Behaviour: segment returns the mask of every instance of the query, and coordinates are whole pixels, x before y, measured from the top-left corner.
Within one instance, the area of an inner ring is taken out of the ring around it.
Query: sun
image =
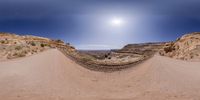
[[[118,27],[123,25],[124,23],[123,19],[121,18],[115,18],[111,19],[111,22],[110,22],[112,26],[114,26]]]

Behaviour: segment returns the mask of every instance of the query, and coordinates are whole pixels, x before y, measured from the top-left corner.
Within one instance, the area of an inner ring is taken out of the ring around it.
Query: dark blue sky
[[[169,41],[174,40],[179,37],[186,33],[191,32],[195,32],[200,31],[200,1],[198,0],[0,0],[0,32],[9,32],[16,33],[24,35],[25,34],[48,37],[48,38],[61,39],[65,41],[70,43],[79,49],[98,49],[119,48],[126,44],[133,43],[148,42],[165,41]],[[117,18],[115,17],[122,19],[124,23],[122,26],[118,27],[111,26],[109,25],[113,18]]]

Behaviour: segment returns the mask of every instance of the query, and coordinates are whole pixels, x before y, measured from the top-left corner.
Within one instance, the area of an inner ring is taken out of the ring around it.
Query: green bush
[[[40,44],[41,47],[45,47],[47,45],[44,44]]]
[[[109,55],[105,54],[105,58],[109,57],[107,56]]]
[[[31,42],[32,47],[33,46],[36,46],[35,42]]]

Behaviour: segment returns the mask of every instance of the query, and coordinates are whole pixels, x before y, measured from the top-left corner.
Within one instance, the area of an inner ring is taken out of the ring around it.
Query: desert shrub
[[[172,51],[171,47],[168,47],[164,48],[164,50],[166,53],[171,52],[172,52]]]
[[[17,46],[16,45],[15,50],[21,50],[23,48],[21,46]]]
[[[71,46],[70,47],[71,49],[75,49],[75,47]]]
[[[33,46],[36,46],[36,43],[35,42],[31,42],[32,47]]]
[[[46,45],[42,43],[43,44],[40,44],[41,47],[45,47]]]
[[[159,54],[162,56],[164,56],[164,53],[161,51],[159,51]]]
[[[106,53],[104,57],[107,58],[108,56]]]
[[[17,56],[19,54],[16,52],[11,56]]]
[[[16,52],[12,54],[11,53],[7,55],[7,57],[8,59],[12,59],[20,57],[22,57],[26,56],[25,52]]]
[[[178,41],[182,38],[177,38],[176,41]]]
[[[24,54],[28,54],[28,51],[24,50],[23,52]]]
[[[22,53],[21,53],[17,56],[20,57],[25,57],[26,55]]]
[[[3,40],[0,42],[3,44],[6,42]]]
[[[15,57],[23,57],[27,55],[23,52],[17,52],[12,55]]]
[[[70,43],[66,43],[66,45],[70,45]]]
[[[174,49],[175,51],[175,46],[169,46],[164,48],[165,53],[172,52]]]
[[[190,58],[193,59],[195,57],[192,55],[190,55]]]
[[[55,40],[55,42],[60,43],[64,43],[62,40],[58,39],[59,40]]]

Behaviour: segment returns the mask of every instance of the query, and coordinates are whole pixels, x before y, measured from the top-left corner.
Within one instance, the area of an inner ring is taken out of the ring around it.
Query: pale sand
[[[10,61],[0,62],[0,99],[3,100],[200,100],[200,62],[186,62],[163,57],[157,55],[141,64],[121,71],[110,73],[99,72],[91,71],[82,67],[69,59],[65,56],[59,51],[55,49],[38,54],[28,57],[23,58]]]

